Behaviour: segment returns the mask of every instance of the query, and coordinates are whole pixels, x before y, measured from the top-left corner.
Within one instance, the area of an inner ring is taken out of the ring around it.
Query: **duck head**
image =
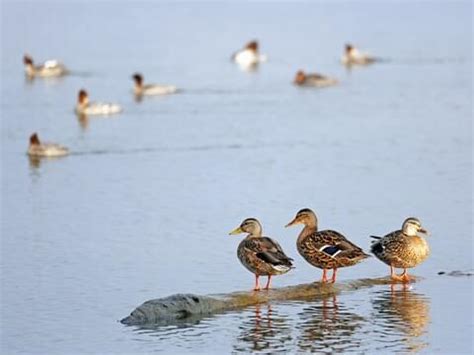
[[[38,136],[36,132],[32,134],[29,139],[30,143],[30,146],[39,146],[41,144]]]
[[[143,83],[143,76],[139,73],[135,73],[132,77],[133,81],[134,79],[135,84],[137,87],[141,87]]]
[[[417,236],[419,232],[425,236],[429,236],[429,232],[425,229],[423,228],[419,219],[414,217],[409,217],[403,222],[402,229],[403,233],[409,236]]]
[[[298,211],[298,212],[292,221],[291,221],[284,227],[289,227],[298,224],[302,224],[308,227],[317,228],[318,222],[316,214],[310,209],[309,208],[305,208]]]
[[[81,89],[78,94],[78,104],[83,105],[87,105],[89,102],[88,94],[85,89]]]
[[[300,70],[296,73],[294,81],[295,84],[300,84],[300,85],[304,83],[306,79],[306,75],[305,75],[304,71]]]
[[[247,44],[245,48],[252,51],[256,53],[257,51],[258,53],[258,42],[255,40],[252,41],[248,43]]]
[[[24,65],[31,65],[32,67],[33,63],[33,60],[30,55],[25,54],[23,58],[23,61]]]
[[[229,235],[235,235],[239,234],[246,233],[253,236],[257,236],[257,237],[262,235],[262,227],[260,223],[257,219],[253,218],[246,218],[240,225],[240,226],[235,229],[231,232],[230,231]]]

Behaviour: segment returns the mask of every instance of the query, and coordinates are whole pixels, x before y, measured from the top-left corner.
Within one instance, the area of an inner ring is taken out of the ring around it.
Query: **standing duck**
[[[324,76],[316,73],[312,74],[306,74],[303,70],[299,70],[295,75],[294,84],[300,86],[322,87],[335,85],[339,82],[336,79]]]
[[[176,93],[178,90],[176,86],[168,85],[147,84],[143,84],[143,77],[140,73],[135,73],[132,77],[135,83],[134,87],[134,91],[135,95],[139,96],[146,95],[164,95]]]
[[[266,56],[259,53],[259,45],[257,41],[253,40],[246,45],[243,49],[237,52],[232,56],[232,60],[238,64],[243,68],[251,68],[256,66],[260,63],[266,61]]]
[[[88,93],[83,89],[81,89],[78,94],[78,101],[75,108],[75,112],[79,115],[107,115],[119,113],[122,111],[121,105],[109,103],[91,102],[89,100]]]
[[[29,141],[30,141],[28,149],[27,154],[32,157],[55,157],[64,156],[68,154],[69,152],[68,148],[57,144],[51,143],[42,143],[39,139],[37,133],[33,133],[30,137]]]
[[[248,233],[247,237],[239,244],[237,251],[237,255],[242,264],[251,272],[255,274],[255,284],[254,291],[260,291],[259,276],[268,276],[267,283],[264,289],[268,290],[270,288],[271,278],[274,275],[286,274],[292,267],[292,259],[286,256],[280,245],[271,238],[262,236],[262,227],[259,221],[254,218],[247,218],[241,223],[239,227],[228,234],[232,235]]]
[[[359,51],[359,50],[350,44],[346,44],[345,47],[345,51],[341,59],[341,62],[345,65],[366,65],[374,63],[376,60],[375,58]]]
[[[430,234],[423,228],[419,219],[411,217],[403,221],[402,229],[389,233],[383,237],[371,236],[375,239],[371,246],[371,252],[381,261],[390,266],[391,276],[393,280],[408,282],[410,279],[406,269],[412,268],[424,261],[430,255],[430,250],[427,242],[424,237]],[[396,275],[395,268],[404,268],[402,275]]]
[[[296,215],[294,219],[284,227],[288,227],[297,224],[302,224],[305,226],[299,235],[297,241],[297,248],[301,256],[313,266],[323,269],[322,282],[327,282],[327,269],[333,269],[331,282],[335,283],[337,269],[353,265],[370,256],[364,253],[362,249],[349,241],[341,234],[332,230],[328,230],[318,231],[318,220],[316,214],[311,210],[306,208],[299,211]]]
[[[24,54],[23,60],[25,67],[25,73],[28,77],[32,78],[36,76],[41,77],[57,77],[65,75],[69,72],[63,64],[56,60],[49,60],[42,64],[35,67],[33,60],[31,56]]]

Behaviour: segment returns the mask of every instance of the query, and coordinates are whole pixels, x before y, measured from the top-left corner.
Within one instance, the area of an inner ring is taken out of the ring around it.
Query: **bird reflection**
[[[361,328],[364,322],[364,318],[354,313],[349,312],[343,305],[338,305],[336,295],[334,295],[320,301],[312,303],[303,309],[299,315],[302,322],[296,326],[300,329],[301,334],[297,344],[301,352],[309,352],[328,353],[354,350],[360,348],[360,340],[353,336],[358,329]]]
[[[143,95],[138,94],[134,94],[134,98],[136,103],[141,103],[143,100]]]
[[[39,170],[41,166],[44,162],[53,161],[59,160],[65,158],[63,157],[44,157],[32,156],[28,155],[29,164],[30,172],[33,176],[39,176]]]
[[[259,64],[257,63],[250,65],[238,65],[239,69],[243,72],[246,72],[250,73],[257,72],[259,69]]]
[[[81,114],[76,114],[78,120],[79,126],[80,124],[81,129],[85,131],[89,126],[89,118],[86,114],[80,113]]]
[[[237,339],[237,343],[233,345],[235,351],[248,353],[258,351],[263,351],[270,348],[272,352],[285,349],[285,343],[291,340],[291,329],[286,323],[285,319],[272,311],[271,304],[266,305],[257,305],[253,307],[254,315],[246,318],[240,327],[241,332]],[[262,315],[262,307],[264,311]]]
[[[398,346],[403,343],[405,348],[400,350],[404,352],[418,352],[429,345],[422,338],[430,321],[430,306],[429,299],[423,295],[410,291],[410,284],[398,285],[392,284],[389,290],[384,290],[376,292],[372,300],[373,308],[376,313],[373,318],[378,325],[383,327],[383,334],[389,333],[390,336],[397,336],[392,342]]]
[[[31,76],[25,75],[25,84],[27,85],[31,85],[35,84],[35,82],[39,81],[46,86],[53,86],[61,83],[65,79],[62,77],[44,77],[39,79],[34,76]]]

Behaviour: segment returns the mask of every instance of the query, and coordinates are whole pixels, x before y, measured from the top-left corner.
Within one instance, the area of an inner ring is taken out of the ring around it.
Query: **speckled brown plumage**
[[[237,255],[242,264],[251,272],[255,274],[255,284],[254,291],[260,290],[259,281],[259,276],[268,276],[267,284],[264,289],[270,289],[271,276],[287,273],[292,267],[292,259],[285,255],[281,247],[276,241],[268,237],[262,236],[262,227],[258,220],[254,218],[246,218],[241,225],[230,233],[232,235],[244,233],[248,233],[247,237],[240,243],[237,249]]]
[[[395,280],[406,282],[410,280],[407,269],[412,268],[424,261],[428,257],[430,252],[428,244],[422,235],[429,235],[428,231],[421,227],[421,223],[417,218],[409,217],[402,223],[402,229],[390,233],[382,237],[371,236],[376,240],[372,242],[371,252],[380,260],[390,266],[391,278]],[[402,275],[397,275],[394,268],[404,268]]]
[[[331,281],[336,282],[336,272],[338,268],[351,266],[370,256],[365,254],[362,249],[348,240],[341,234],[332,230],[328,230],[318,231],[318,220],[316,214],[311,210],[306,208],[299,211],[294,218],[286,227],[301,223],[305,226],[299,235],[297,241],[297,248],[299,252],[307,262],[316,267],[323,269],[322,282],[328,281],[326,274],[327,269],[332,269],[333,273]]]
[[[262,276],[277,275],[286,273],[291,269],[292,265],[291,259],[285,255],[280,245],[275,241],[268,237],[257,237],[249,236],[240,243],[237,250],[237,254],[240,261],[248,270],[257,275]]]
[[[430,252],[428,244],[424,238],[417,236],[409,236],[404,234],[402,230],[398,230],[390,233],[372,244],[371,251],[378,259],[390,266],[398,268],[412,268],[424,261],[428,257]]]
[[[349,241],[341,234],[335,231],[329,230],[325,230],[323,231],[317,231],[298,239],[297,246],[299,253],[313,266],[323,269],[330,269],[346,267],[354,265],[364,259],[368,257],[368,255],[364,253],[362,249]],[[319,250],[325,246],[330,246],[337,247],[340,251],[334,256],[321,250]]]

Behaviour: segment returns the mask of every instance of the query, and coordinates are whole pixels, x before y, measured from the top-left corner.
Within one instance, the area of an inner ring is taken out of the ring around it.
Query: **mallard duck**
[[[316,73],[312,74],[306,74],[303,70],[299,70],[295,75],[294,84],[299,86],[303,86],[322,87],[334,85],[338,83],[336,79],[324,76]]]
[[[350,44],[346,44],[345,47],[345,51],[341,59],[341,62],[345,65],[367,65],[375,62],[376,58],[373,57],[361,52]]]
[[[163,95],[172,94],[177,92],[177,87],[171,85],[143,84],[143,77],[140,73],[135,73],[132,77],[135,83],[134,88],[134,93],[139,96],[144,95]]]
[[[271,277],[274,275],[279,275],[287,273],[292,267],[292,259],[286,256],[280,245],[274,240],[268,237],[262,236],[262,227],[259,221],[254,218],[247,218],[241,223],[239,227],[228,234],[232,235],[248,233],[247,237],[239,244],[237,251],[237,255],[242,264],[251,272],[255,274],[255,284],[254,291],[260,290],[259,279],[260,276],[268,276],[267,284],[264,289],[270,289]]]
[[[64,156],[68,154],[69,152],[68,148],[57,144],[51,143],[42,143],[39,139],[37,133],[33,133],[30,137],[30,141],[28,150],[27,154],[32,157],[55,157]]]
[[[68,72],[66,68],[63,64],[56,60],[49,60],[42,64],[35,67],[33,60],[31,56],[24,54],[23,60],[25,67],[25,74],[29,77],[33,77],[37,76],[42,77],[56,77],[66,75]]]
[[[248,68],[256,66],[260,63],[266,61],[266,56],[259,54],[259,46],[258,41],[254,40],[250,42],[241,50],[232,55],[232,60],[244,68]]]
[[[327,269],[333,269],[331,282],[335,283],[337,269],[353,265],[370,256],[364,253],[362,249],[349,241],[341,234],[332,230],[328,230],[318,231],[318,220],[316,214],[311,210],[306,208],[299,211],[296,215],[294,219],[284,227],[288,227],[297,224],[303,224],[305,226],[299,235],[297,241],[297,248],[301,256],[313,266],[323,269],[322,282],[327,282]]]
[[[107,103],[93,102],[89,102],[88,93],[83,89],[81,89],[78,94],[78,101],[75,110],[77,114],[82,115],[108,115],[113,114],[120,113],[122,110],[121,106],[117,104]]]
[[[410,279],[406,269],[412,268],[424,261],[430,255],[430,250],[427,242],[424,237],[430,234],[423,228],[419,219],[411,217],[403,221],[402,229],[390,233],[383,237],[370,236],[375,239],[371,246],[371,252],[380,260],[390,266],[391,278],[395,280],[408,282]],[[396,275],[395,268],[404,268],[402,275]]]

